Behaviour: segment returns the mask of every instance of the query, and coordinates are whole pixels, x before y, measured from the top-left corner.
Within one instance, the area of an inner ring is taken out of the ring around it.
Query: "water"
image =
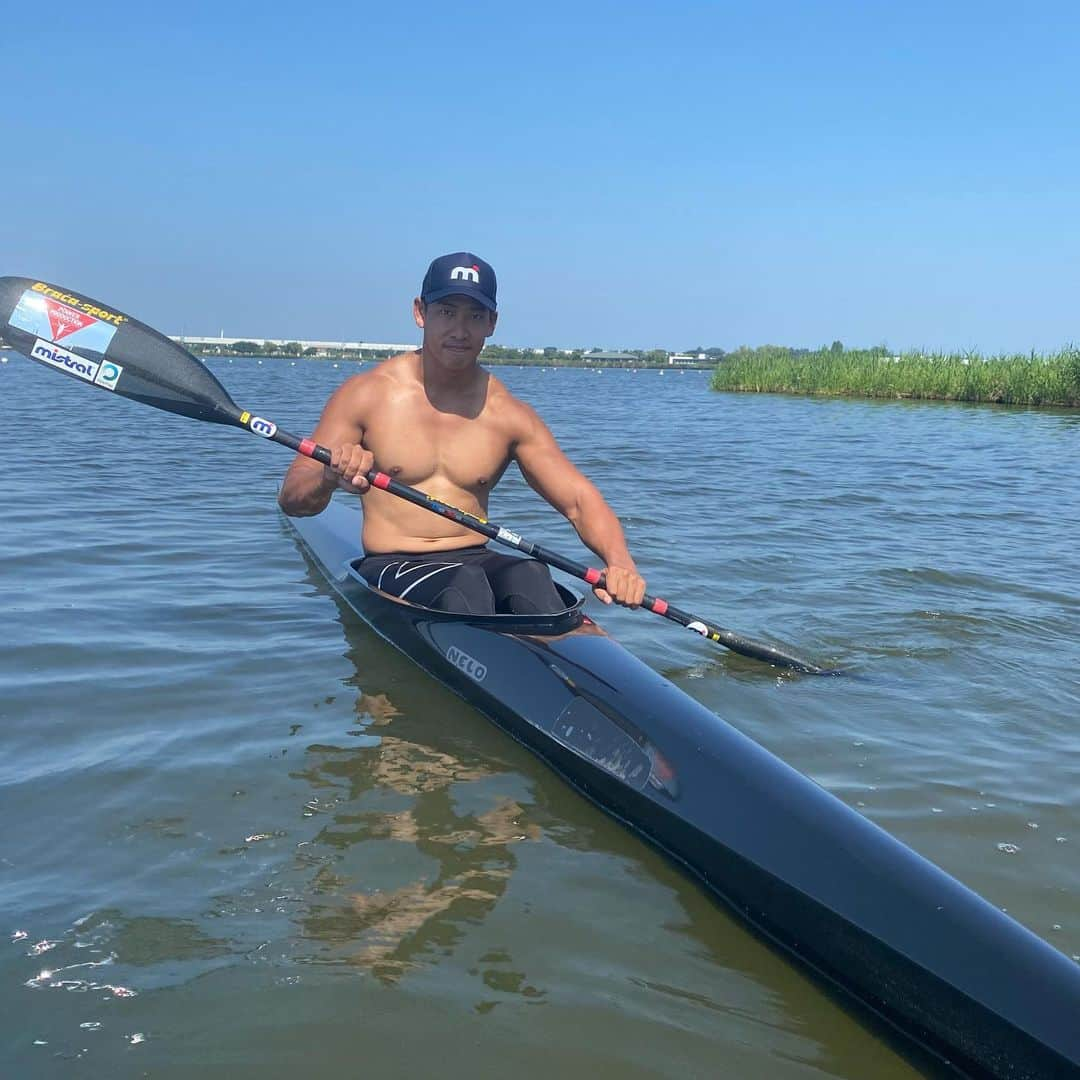
[[[0,1012],[6,1019],[0,1065],[8,1076],[187,1075],[211,1067],[304,1075],[590,1077],[915,1077],[920,1069],[725,914],[693,881],[573,792],[474,711],[424,677],[340,608],[306,566],[273,503],[289,455],[264,441],[112,399],[8,354],[0,370],[0,420],[10,436],[2,513],[0,709],[5,751],[0,761]],[[1072,956],[1080,953],[1080,760],[1074,726],[1080,711],[1080,481],[1076,467],[1080,414],[912,403],[871,403],[709,393],[704,373],[498,369],[549,421],[563,445],[618,509],[651,590],[722,625],[855,670],[859,680],[793,679],[714,647],[647,613],[603,612],[603,623],[632,650],[708,706]],[[326,362],[211,361],[237,401],[300,433],[310,429],[328,392],[353,369]],[[576,536],[511,472],[492,499],[494,519],[583,560]]]

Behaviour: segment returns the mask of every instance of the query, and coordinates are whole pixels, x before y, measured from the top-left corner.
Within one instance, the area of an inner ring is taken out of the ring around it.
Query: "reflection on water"
[[[516,864],[511,845],[540,837],[539,827],[529,822],[524,808],[516,801],[489,795],[477,782],[495,775],[480,762],[466,763],[449,752],[382,733],[378,745],[358,750],[311,746],[306,768],[299,774],[317,790],[320,805],[327,813],[328,787],[336,792],[328,819],[310,843],[337,853],[354,846],[348,861],[361,863],[369,875],[373,864],[387,867],[391,877],[405,864],[409,880],[392,888],[375,881],[363,889],[328,865],[320,866],[312,881],[313,896],[301,920],[305,936],[321,945],[311,962],[344,962],[369,969],[380,979],[392,983],[418,961],[447,954],[462,937],[461,924],[479,922],[499,901]],[[385,695],[380,695],[382,724],[388,723]],[[381,850],[369,860],[364,849],[378,845]]]
[[[306,812],[319,815],[321,826],[302,850],[302,862],[313,867],[308,899],[298,917],[304,939],[317,945],[316,951],[297,957],[300,963],[345,964],[370,971],[381,983],[394,984],[419,963],[434,963],[451,954],[469,926],[486,918],[504,894],[517,863],[512,846],[543,835],[522,801],[506,797],[497,758],[469,747],[467,737],[421,710],[395,703],[406,692],[382,689],[371,675],[370,645],[376,638],[338,601],[342,617],[356,638],[356,722],[349,734],[364,741],[361,748],[314,744],[307,747],[305,765],[293,775],[309,784],[313,793]],[[376,669],[393,680],[404,664],[408,681],[415,683],[410,662],[395,654]],[[525,997],[543,997],[517,974],[515,980],[497,979],[504,988],[517,980]],[[355,876],[342,872],[343,864],[357,868]],[[313,571],[311,584],[326,589]]]

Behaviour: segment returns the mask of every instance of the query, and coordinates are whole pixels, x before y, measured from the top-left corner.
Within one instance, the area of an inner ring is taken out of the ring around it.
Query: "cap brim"
[[[434,302],[452,295],[463,295],[475,300],[491,311],[497,311],[496,302],[481,291],[470,285],[466,284],[455,283],[453,287],[446,288],[422,295],[421,299],[426,303]]]

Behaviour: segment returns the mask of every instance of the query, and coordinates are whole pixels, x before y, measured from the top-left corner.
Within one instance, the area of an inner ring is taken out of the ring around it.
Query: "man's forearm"
[[[294,517],[315,516],[325,509],[338,485],[337,478],[327,470],[323,468],[317,472],[313,469],[306,469],[302,472],[290,471],[286,476],[278,495],[279,506],[288,515]]]
[[[629,551],[621,524],[614,512],[596,490],[585,496],[577,510],[568,516],[583,543],[598,556],[605,566],[617,566],[636,571],[636,565]]]

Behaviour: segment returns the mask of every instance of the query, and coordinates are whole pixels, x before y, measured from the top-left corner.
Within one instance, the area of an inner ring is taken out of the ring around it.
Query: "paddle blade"
[[[240,411],[224,388],[199,360],[168,338],[143,323],[76,292],[30,278],[4,277],[0,279],[0,338],[29,358],[84,383],[166,411],[201,420],[244,427]]]

